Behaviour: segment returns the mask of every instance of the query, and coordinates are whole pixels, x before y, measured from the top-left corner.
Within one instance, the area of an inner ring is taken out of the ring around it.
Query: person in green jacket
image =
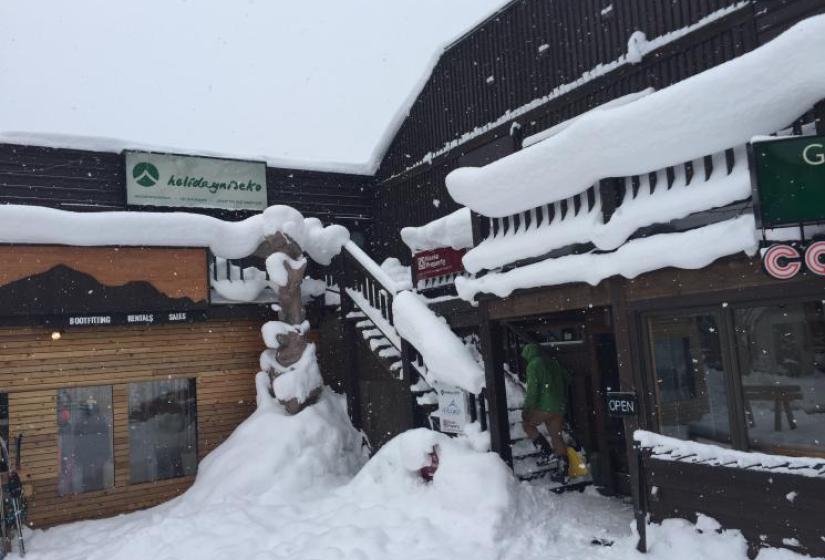
[[[554,453],[558,459],[558,470],[550,477],[557,482],[565,482],[568,466],[567,448],[562,437],[565,415],[567,411],[568,391],[570,380],[570,373],[553,358],[543,352],[537,344],[527,344],[522,351],[522,357],[527,363],[527,388],[523,411],[523,429],[534,445],[542,454],[540,462],[545,464],[550,462]],[[547,427],[553,447],[537,428],[543,423]]]

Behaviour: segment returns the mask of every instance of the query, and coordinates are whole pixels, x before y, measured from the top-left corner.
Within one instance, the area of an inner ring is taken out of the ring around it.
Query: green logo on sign
[[[144,187],[150,187],[155,185],[159,178],[159,173],[157,168],[153,164],[146,162],[142,162],[135,165],[132,171],[133,178],[135,179],[138,184]]]

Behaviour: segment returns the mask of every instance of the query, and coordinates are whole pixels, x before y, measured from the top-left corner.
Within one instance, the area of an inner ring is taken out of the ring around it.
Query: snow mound
[[[326,491],[351,477],[361,466],[365,459],[361,434],[352,427],[347,416],[344,398],[325,388],[317,403],[292,416],[286,414],[283,408],[269,395],[267,374],[259,373],[256,379],[258,390],[258,406],[255,412],[237,428],[225,442],[213,451],[200,463],[197,477],[193,485],[180,500],[187,506],[198,507],[247,499],[266,504],[283,503],[309,492],[314,494]]]
[[[437,526],[449,527],[452,532],[469,537],[478,544],[492,545],[507,527],[507,521],[515,506],[517,484],[511,472],[496,454],[476,452],[466,440],[452,438],[440,433],[421,428],[403,433],[383,446],[346,488],[341,490],[344,495],[359,496],[370,504],[381,504],[389,510],[404,511],[406,516],[427,520]],[[429,463],[428,453],[437,448],[439,464],[431,483],[426,483],[417,471]]]

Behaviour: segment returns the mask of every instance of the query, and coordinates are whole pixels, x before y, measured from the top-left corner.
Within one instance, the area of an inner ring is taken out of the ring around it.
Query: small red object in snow
[[[439,464],[439,459],[436,446],[434,446],[429,454],[430,464],[423,467],[419,470],[421,476],[424,480],[428,482],[432,481]]]

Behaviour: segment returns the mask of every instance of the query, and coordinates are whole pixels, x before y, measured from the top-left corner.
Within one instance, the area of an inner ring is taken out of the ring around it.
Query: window
[[[129,442],[130,482],[135,483],[185,476],[195,474],[197,460],[195,379],[171,379],[141,383],[129,384]]]
[[[755,448],[788,453],[825,453],[825,318],[821,301],[780,305],[773,305],[736,309],[734,314],[736,349],[742,376],[742,390],[749,445]]]
[[[112,390],[111,385],[62,389],[57,391],[57,414],[59,455],[60,461],[58,483],[58,495],[65,495],[104,489],[112,487],[114,479],[113,456],[113,437]]]
[[[658,400],[660,429],[663,434],[684,439],[706,440],[730,444],[730,423],[726,383],[717,317],[712,314],[654,316],[648,319],[651,359],[656,385],[655,390]]]

